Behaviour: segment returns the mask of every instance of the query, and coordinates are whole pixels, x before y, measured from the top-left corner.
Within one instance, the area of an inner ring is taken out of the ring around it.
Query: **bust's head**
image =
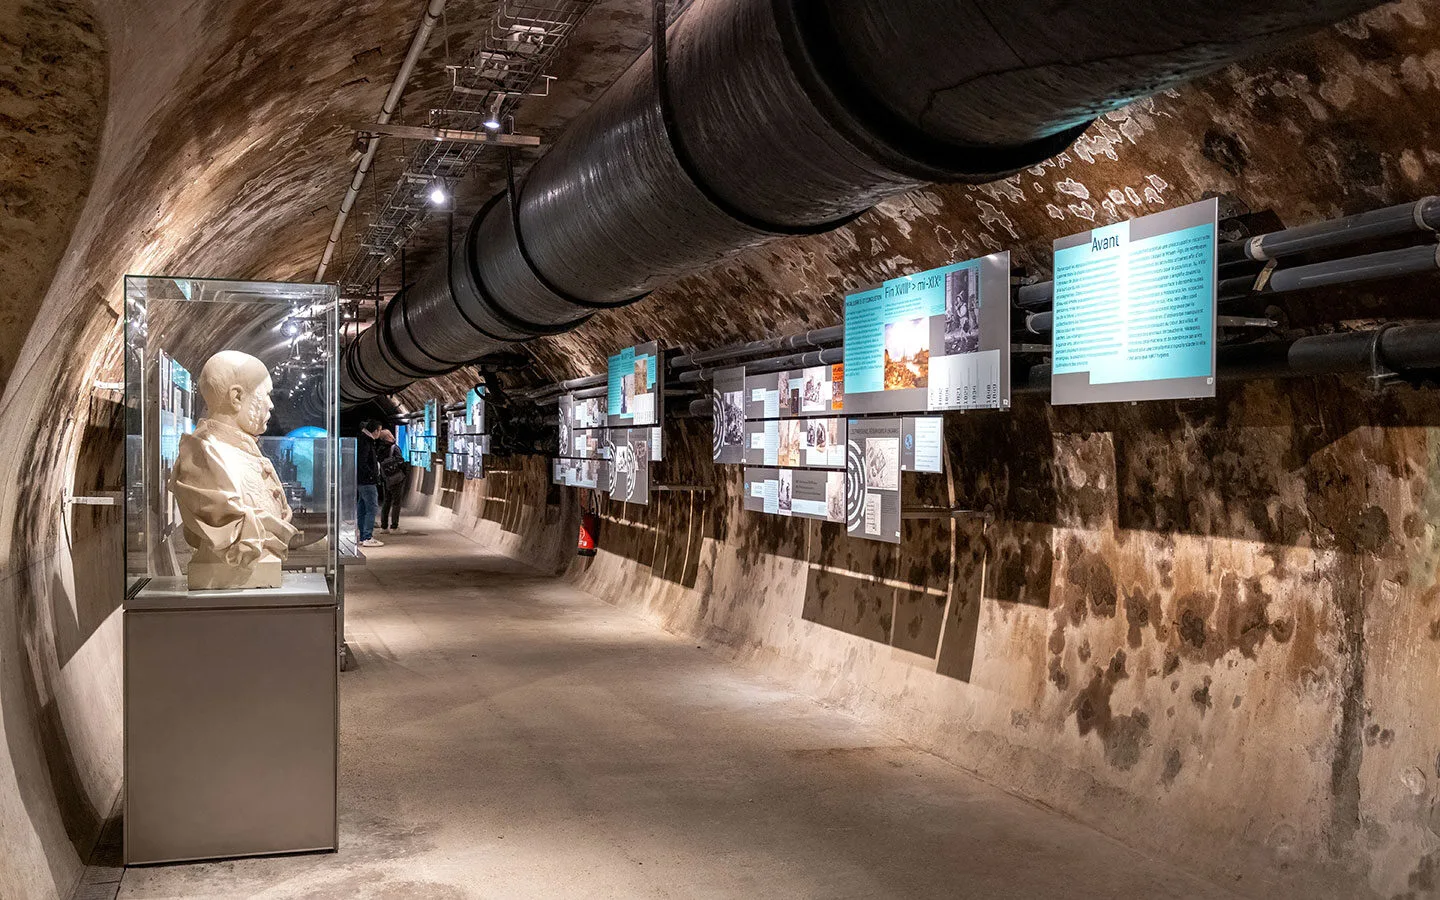
[[[227,350],[213,355],[202,368],[198,382],[198,388],[206,404],[208,418],[233,425],[252,435],[262,434],[268,426],[273,404],[270,398],[273,384],[265,365],[259,359],[239,351]]]

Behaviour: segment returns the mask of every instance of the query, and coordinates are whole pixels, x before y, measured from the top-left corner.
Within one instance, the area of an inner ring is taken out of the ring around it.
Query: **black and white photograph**
[[[807,424],[807,449],[819,452],[825,452],[830,445],[830,430],[828,426],[832,420],[818,419],[812,419]]]
[[[718,409],[717,420],[721,425],[720,431],[722,447],[739,446],[743,444],[745,417],[744,410],[743,391],[733,391],[720,395],[720,405]]]
[[[865,438],[865,469],[866,487],[874,490],[895,491],[899,489],[900,456],[898,438]]]
[[[841,471],[827,473],[826,496],[826,518],[833,522],[845,522],[845,511],[845,472]]]
[[[981,334],[980,301],[978,282],[979,268],[973,266],[946,273],[944,352],[948,357],[980,350]]]
[[[779,512],[783,515],[791,515],[793,508],[793,471],[782,469],[779,473],[778,502]]]

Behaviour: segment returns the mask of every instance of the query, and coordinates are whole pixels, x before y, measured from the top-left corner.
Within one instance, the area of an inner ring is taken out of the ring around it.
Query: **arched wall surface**
[[[69,897],[119,791],[121,770],[120,616],[123,538],[118,510],[86,506],[67,513],[64,496],[120,490],[124,425],[116,394],[94,389],[94,382],[121,380],[122,278],[126,272],[305,281],[313,271],[350,174],[348,126],[377,110],[418,20],[419,8],[386,0],[323,3],[117,0],[94,6],[94,35],[103,35],[108,51],[108,96],[92,175],[70,185],[74,196],[58,199],[44,244],[59,264],[31,287],[24,328],[0,340],[0,357],[10,366],[4,339],[23,337],[0,402],[0,429],[13,462],[0,484],[0,848],[0,897]],[[85,7],[25,0],[56,15]],[[0,34],[15,5],[0,0]],[[456,0],[472,20],[477,4]],[[10,246],[0,243],[0,262],[9,263]],[[0,75],[0,105],[9,100]]]
[[[1440,890],[1440,724],[1434,713],[1432,682],[1440,665],[1440,497],[1432,486],[1440,453],[1440,393],[1403,386],[1374,394],[1365,383],[1332,378],[1222,385],[1217,401],[1061,408],[1023,396],[1011,412],[947,415],[948,474],[907,477],[908,502],[995,508],[996,521],[906,522],[902,549],[847,539],[837,526],[742,512],[738,468],[709,466],[709,422],[671,424],[654,482],[713,485],[713,493],[654,493],[649,508],[606,506],[596,558],[574,557],[579,491],[553,487],[540,459],[465,485],[449,519],[477,540],[561,573],[601,597],[889,725],[896,734],[1132,843],[1178,858],[1254,896],[1422,897]],[[838,323],[843,294],[864,284],[1004,248],[1043,278],[1054,237],[1219,194],[1292,225],[1414,199],[1440,189],[1440,11],[1427,2],[1399,2],[1272,55],[1106,117],[1062,157],[994,186],[928,188],[883,205],[839,232],[749,253],[531,349],[556,379],[602,372],[606,354],[644,339],[693,350]],[[1433,317],[1433,275],[1280,302],[1293,327],[1393,316]],[[405,392],[412,409],[437,390],[424,383]]]

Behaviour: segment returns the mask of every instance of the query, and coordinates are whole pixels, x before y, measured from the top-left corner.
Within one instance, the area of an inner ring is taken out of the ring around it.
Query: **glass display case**
[[[229,572],[238,565],[333,574],[339,540],[337,371],[338,308],[336,287],[326,285],[129,276],[125,279],[127,447],[126,458],[126,583],[148,578],[189,576],[189,588],[266,586],[238,583]],[[219,572],[197,586],[197,572]]]
[[[355,559],[359,557],[358,545],[357,474],[356,460],[358,449],[357,438],[341,438],[340,445],[338,538],[339,544],[339,556],[343,559]]]

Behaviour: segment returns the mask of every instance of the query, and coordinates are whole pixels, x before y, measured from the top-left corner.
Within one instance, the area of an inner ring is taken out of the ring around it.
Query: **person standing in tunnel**
[[[396,442],[394,434],[388,429],[382,429],[377,436],[377,458],[383,480],[381,509],[378,527],[383,533],[392,534],[402,533],[399,527],[400,508],[405,496],[409,474],[409,466]]]
[[[366,420],[362,425],[358,440],[356,461],[357,507],[359,542],[361,547],[379,547],[385,544],[373,537],[373,531],[380,508],[379,497],[379,486],[382,481],[377,455],[376,434],[380,426],[375,420]]]

